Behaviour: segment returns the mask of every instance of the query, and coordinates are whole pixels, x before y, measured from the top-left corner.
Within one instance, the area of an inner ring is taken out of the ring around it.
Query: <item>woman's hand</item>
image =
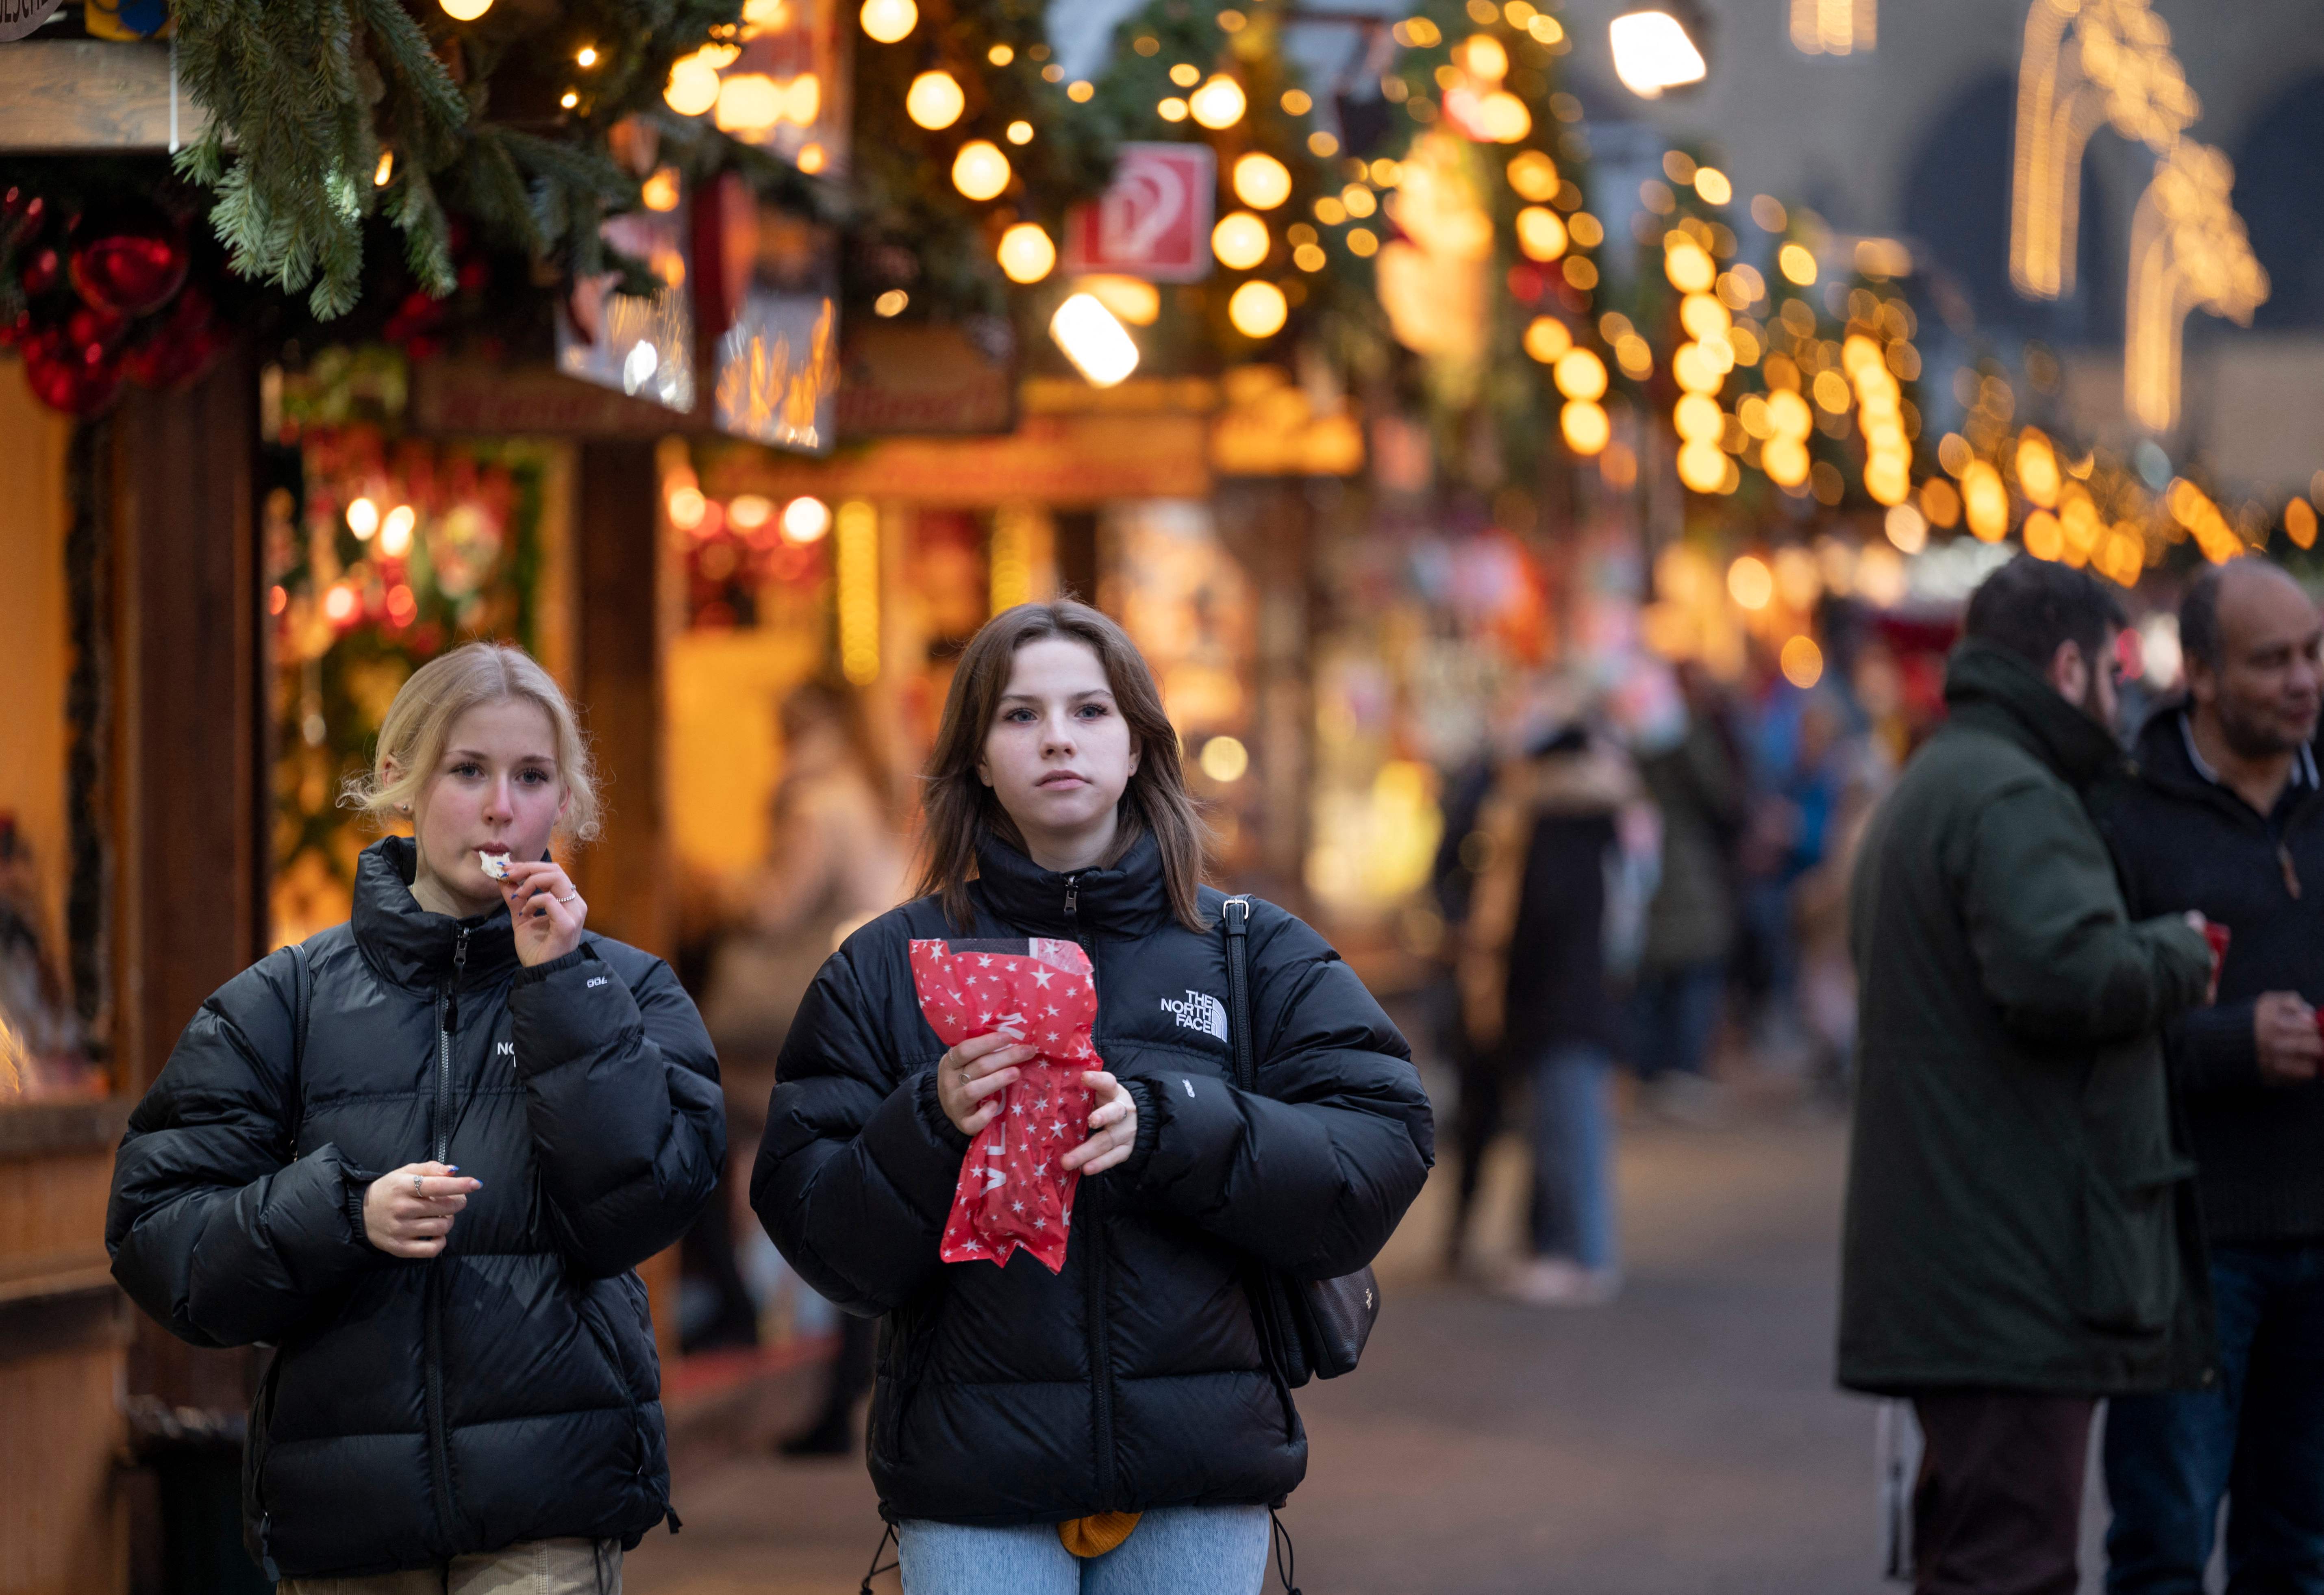
[[[1138,1126],[1136,1101],[1111,1073],[1089,1072],[1081,1080],[1093,1095],[1103,1099],[1089,1116],[1089,1137],[1079,1146],[1066,1152],[1060,1160],[1061,1167],[1093,1176],[1127,1160],[1135,1143]]]
[[[946,1118],[963,1135],[973,1138],[991,1122],[1002,1107],[1001,1092],[1020,1076],[1019,1065],[1036,1056],[1038,1049],[1005,1030],[966,1040],[948,1051],[937,1065],[937,1095]]]
[[[588,908],[562,868],[549,861],[511,862],[500,887],[511,913],[517,954],[523,964],[532,966],[553,961],[577,947]]]
[[[366,1238],[376,1249],[393,1257],[429,1259],[442,1251],[456,1216],[465,1206],[469,1194],[481,1189],[481,1180],[457,1175],[455,1167],[431,1161],[407,1165],[374,1181],[365,1194],[363,1208]]]

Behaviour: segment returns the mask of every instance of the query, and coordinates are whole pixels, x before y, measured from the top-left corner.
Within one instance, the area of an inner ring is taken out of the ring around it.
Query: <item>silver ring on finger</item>
[[[563,896],[555,898],[554,900],[561,904],[568,904],[576,900],[579,895],[576,891]]]
[[[423,1194],[423,1184],[422,1177],[415,1175],[412,1178],[412,1185],[414,1194],[416,1197]]]

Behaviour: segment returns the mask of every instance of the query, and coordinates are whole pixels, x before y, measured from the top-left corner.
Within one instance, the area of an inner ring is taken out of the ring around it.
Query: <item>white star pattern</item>
[[[1027,1030],[1035,1053],[1017,1068],[1023,1091],[1011,1088],[995,1101],[1007,1103],[964,1161],[939,1251],[945,1261],[1007,1263],[1024,1248],[1054,1272],[1062,1269],[1078,1174],[1046,1153],[1036,1156],[1028,1135],[1009,1147],[1005,1129],[1011,1119],[1025,1119],[1049,1144],[1080,1145],[1092,1097],[1080,1078],[1085,1061],[1097,1056],[1090,1034],[1097,1005],[1085,953],[1073,942],[1033,941],[1026,953],[954,950],[942,940],[914,940],[909,959],[923,1016],[946,1046],[998,1030],[1016,1041]],[[1081,1103],[1083,1121],[1056,1116],[1070,1113]]]

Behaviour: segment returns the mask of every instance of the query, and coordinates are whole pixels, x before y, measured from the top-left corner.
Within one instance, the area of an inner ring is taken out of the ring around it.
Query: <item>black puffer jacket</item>
[[[1256,904],[1250,936],[1252,1012],[1264,1095],[1235,1091],[1226,1036],[1224,943],[1172,920],[1150,838],[1113,869],[1056,876],[997,842],[981,851],[975,936],[1074,937],[1090,953],[1099,995],[1095,1046],[1139,1102],[1139,1136],[1129,1162],[1080,1184],[1063,1273],[1021,1253],[1006,1267],[939,1262],[939,1238],[966,1145],[936,1102],[934,1065],[945,1049],[919,1014],[907,954],[910,939],[954,936],[933,899],[895,909],[853,936],[816,977],[784,1049],[752,1186],[752,1203],[784,1253],[816,1288],[857,1314],[884,1314],[869,1450],[884,1516],[992,1526],[1061,1520],[1102,1510],[1278,1501],[1303,1478],[1306,1441],[1288,1394],[1267,1369],[1242,1282],[1250,1256],[1312,1278],[1348,1273],[1373,1258],[1422,1185],[1433,1150],[1431,1113],[1404,1041],[1354,975],[1311,929],[1277,908]]]
[[[272,1341],[280,1348],[252,1415],[248,1532],[284,1578],[383,1573],[546,1536],[638,1537],[667,1513],[668,1479],[653,1337],[636,1264],[678,1239],[712,1193],[724,1153],[715,1057],[692,1004],[661,961],[594,934],[567,957],[521,969],[506,912],[461,922],[421,910],[410,893],[413,845],[392,837],[362,856],[352,920],[308,942],[311,1000],[301,1066],[294,1070],[295,954],[278,951],[219,990],[195,1017],[131,1122],[118,1154],[106,1233],[115,1276],[139,1305],[183,1339],[209,1347]],[[433,1157],[482,1181],[436,1259],[398,1260],[371,1248],[361,1229],[363,1192],[380,1173]]]

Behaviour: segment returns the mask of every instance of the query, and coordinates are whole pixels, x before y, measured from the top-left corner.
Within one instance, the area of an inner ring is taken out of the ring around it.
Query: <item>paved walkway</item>
[[[1601,1311],[1539,1313],[1505,1305],[1472,1286],[1428,1277],[1446,1185],[1436,1181],[1382,1265],[1390,1303],[1360,1374],[1301,1395],[1314,1447],[1310,1477],[1286,1512],[1306,1595],[1571,1591],[1577,1595],[1875,1595],[1877,1581],[1872,1407],[1831,1389],[1831,1351],[1844,1129],[1836,1121],[1777,1110],[1717,1131],[1634,1126],[1625,1133],[1620,1172],[1630,1285],[1618,1303]],[[632,1595],[840,1595],[855,1590],[880,1528],[860,1462],[812,1465],[770,1461],[761,1442],[788,1423],[803,1396],[796,1383],[779,1382],[692,1424],[677,1450],[677,1500],[687,1527],[677,1539],[657,1534],[632,1557],[625,1581]],[[1506,1249],[1514,1237],[1522,1157],[1505,1146],[1488,1172],[1483,1249]]]

